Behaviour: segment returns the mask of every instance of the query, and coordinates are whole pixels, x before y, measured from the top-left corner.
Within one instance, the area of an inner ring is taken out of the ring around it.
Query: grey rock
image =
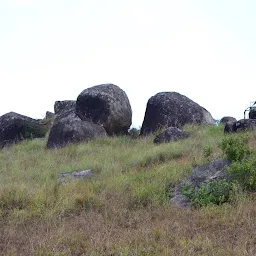
[[[165,127],[181,127],[186,124],[192,124],[190,123],[199,124],[203,124],[214,125],[215,123],[213,118],[209,112],[205,109],[187,97],[176,92],[162,92],[158,93],[150,98],[147,104],[146,112],[141,130],[141,135],[146,135],[150,133],[154,132]]]
[[[229,121],[225,123],[224,129],[224,133],[232,133],[236,131],[236,122]]]
[[[227,122],[224,128],[224,133],[231,133],[244,131],[248,131],[255,130],[256,128],[256,119],[241,119],[241,120],[234,122]]]
[[[226,116],[222,118],[221,117],[220,123],[225,125],[227,122],[236,122],[237,121],[236,118],[230,116]]]
[[[76,101],[72,100],[65,100],[63,101],[56,101],[54,105],[55,117],[55,122],[59,120],[68,116],[76,117],[76,113],[75,115],[76,109]]]
[[[81,92],[77,99],[76,108],[76,113],[78,117],[85,121],[89,121],[103,126],[109,135],[127,134],[128,130],[131,125],[132,117],[132,112],[129,100],[125,92],[117,86],[112,84],[103,84],[88,88]]]
[[[47,111],[44,119],[49,119],[47,120],[51,119],[54,119],[55,118],[55,114],[49,111]]]
[[[91,169],[87,169],[89,170],[85,170],[76,172],[70,172],[60,173],[59,176],[59,181],[64,185],[68,183],[68,181],[72,180],[73,179],[84,179],[89,178],[93,176],[93,173]]]
[[[56,101],[54,105],[54,110],[55,114],[59,114],[63,112],[67,112],[66,111],[71,109],[75,109],[76,105],[76,101],[74,100],[65,100],[61,101]]]
[[[173,141],[175,141],[187,138],[189,137],[189,134],[187,132],[183,131],[176,127],[169,127],[168,129],[161,133],[155,136],[154,142],[155,144],[166,143]]]
[[[185,208],[191,206],[191,204],[189,200],[181,193],[181,188],[184,186],[188,186],[192,185],[195,189],[197,191],[201,186],[207,182],[211,182],[215,180],[227,179],[229,178],[226,169],[230,164],[230,162],[226,160],[222,159],[218,159],[211,162],[195,168],[193,169],[191,174],[188,178],[181,182],[181,184],[177,185],[171,193],[171,203],[177,207],[181,208]]]
[[[46,134],[48,130],[48,125],[45,124],[41,122],[41,120],[32,119],[32,118],[13,112],[8,112],[10,113],[5,114],[0,117],[0,147],[3,147],[10,144],[14,144],[25,139],[40,138],[44,137]]]
[[[79,118],[72,115],[67,116],[62,118],[54,123],[50,131],[47,144],[47,148],[55,148],[64,147],[69,144],[73,143],[84,142],[94,139],[98,137],[102,137],[106,136],[106,132],[103,127],[92,123],[91,122],[83,121]]]

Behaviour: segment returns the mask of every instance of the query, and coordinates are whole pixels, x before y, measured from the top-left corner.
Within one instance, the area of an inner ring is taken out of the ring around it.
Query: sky
[[[127,93],[133,110],[133,126],[138,127],[142,124],[148,99],[159,92],[174,91],[183,94],[208,110],[216,120],[226,116],[232,116],[238,119],[243,118],[244,109],[248,107],[252,101],[256,101],[256,1],[252,0],[133,0],[17,0],[0,0],[0,115],[12,111],[35,118],[44,118],[46,111],[52,111],[56,100],[75,100],[84,89],[98,84],[109,83],[116,84]]]

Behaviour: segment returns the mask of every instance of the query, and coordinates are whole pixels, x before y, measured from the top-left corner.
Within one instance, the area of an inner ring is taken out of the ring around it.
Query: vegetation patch
[[[192,135],[186,140],[163,144],[157,146],[153,144],[153,136],[135,138],[128,136],[101,138],[89,142],[72,145],[62,149],[45,150],[46,140],[27,140],[0,151],[0,254],[7,255],[187,255],[231,255],[238,254],[255,255],[255,217],[256,201],[251,192],[255,192],[255,158],[254,151],[246,142],[241,146],[239,135],[224,136],[222,127],[187,126],[183,129]],[[222,156],[227,156],[226,151],[235,158],[228,171],[233,180],[217,181],[213,183],[206,183],[196,192],[191,188],[187,188],[187,196],[201,207],[195,207],[185,211],[176,208],[170,204],[170,190],[190,175],[194,159],[199,166]],[[58,181],[59,173],[90,169],[95,173],[90,179],[73,180],[64,185]],[[256,136],[249,135],[250,145],[256,145]],[[224,150],[218,146],[225,140]],[[236,149],[239,143],[239,153],[234,153]],[[234,202],[235,197],[235,204],[222,204],[226,202]],[[239,197],[233,191],[239,191]]]

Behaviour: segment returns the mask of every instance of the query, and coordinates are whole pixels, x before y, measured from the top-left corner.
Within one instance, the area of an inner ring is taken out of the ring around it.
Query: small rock
[[[92,177],[93,173],[91,169],[87,169],[89,170],[85,170],[77,172],[72,172],[60,173],[59,175],[59,179],[63,185],[67,184],[67,179],[83,179]]]
[[[155,144],[166,143],[173,141],[175,141],[187,138],[189,137],[189,134],[187,132],[183,131],[176,127],[169,127],[168,129],[163,132],[159,134],[155,137],[154,142]]]

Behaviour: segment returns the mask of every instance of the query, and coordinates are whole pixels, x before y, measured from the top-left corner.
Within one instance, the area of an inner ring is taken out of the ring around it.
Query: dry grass
[[[234,203],[197,209],[183,210],[174,208],[169,202],[170,189],[188,174],[195,165],[201,164],[219,156],[221,152],[217,145],[224,135],[221,127],[186,127],[192,137],[183,141],[158,146],[152,145],[153,137],[142,138],[134,140],[125,137],[100,139],[86,144],[75,145],[59,150],[45,150],[45,141],[39,140],[27,141],[0,152],[0,254],[5,255],[138,255],[256,255],[256,203],[254,195],[240,195]],[[82,170],[88,168],[94,170],[95,174],[90,180],[74,181],[64,186],[57,181],[58,173],[62,172]],[[207,159],[204,155],[205,147],[211,147],[213,152]],[[255,136],[251,135],[251,146],[255,145]]]

